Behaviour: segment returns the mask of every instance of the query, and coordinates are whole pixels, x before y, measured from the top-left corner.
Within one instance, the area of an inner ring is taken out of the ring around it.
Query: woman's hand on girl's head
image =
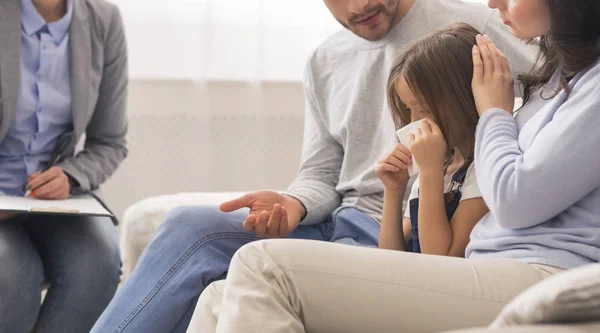
[[[447,144],[439,127],[432,120],[425,118],[421,123],[421,128],[417,130],[415,134],[409,135],[410,145],[410,149],[419,168],[420,172],[434,170],[443,172],[447,151]]]
[[[477,35],[477,45],[473,47],[473,52],[472,52],[474,68],[472,87],[477,109],[480,116],[486,111],[493,108],[500,108],[512,114],[514,103],[514,82],[512,78],[507,58],[501,51],[497,49],[488,36]]]
[[[408,167],[412,162],[412,154],[408,148],[401,144],[397,144],[392,151],[381,159],[377,164],[375,168],[375,172],[384,185],[386,190],[391,191],[404,190],[409,179]]]

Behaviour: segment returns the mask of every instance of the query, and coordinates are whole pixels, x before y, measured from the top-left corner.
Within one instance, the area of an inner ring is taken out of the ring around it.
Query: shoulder
[[[116,4],[109,2],[105,0],[81,0],[77,1],[75,0],[75,6],[80,6],[80,13],[88,14],[91,18],[102,21],[108,23],[112,21],[115,16],[120,16],[118,8]]]
[[[346,29],[342,29],[329,37],[324,41],[312,52],[307,61],[306,72],[307,76],[313,77],[317,75],[322,77],[332,74],[338,65],[346,61],[353,59],[353,55],[360,51],[355,46],[356,39],[359,38]]]
[[[75,18],[89,23],[93,34],[102,36],[106,39],[111,33],[123,33],[124,29],[121,15],[118,6],[105,0],[74,0],[75,9],[74,12]]]
[[[574,83],[573,87],[572,96],[584,97],[587,99],[593,99],[598,103],[600,103],[600,98],[598,98],[600,90],[600,57],[595,63],[588,67],[584,72],[580,73],[580,78]],[[592,98],[590,96],[595,96]]]

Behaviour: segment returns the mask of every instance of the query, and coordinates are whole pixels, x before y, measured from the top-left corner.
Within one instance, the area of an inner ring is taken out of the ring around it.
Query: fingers
[[[483,77],[486,77],[492,75],[494,71],[494,65],[491,52],[488,46],[488,39],[481,35],[477,35],[477,43],[483,64]]]
[[[473,83],[475,84],[481,82],[483,79],[483,74],[484,76],[483,69],[483,64],[481,56],[479,49],[477,45],[474,45],[472,54],[473,56],[473,63],[474,67],[473,78]]]
[[[266,231],[269,238],[278,238],[279,236],[279,231],[281,216],[281,210],[282,206],[278,204],[275,204],[269,219],[267,223],[267,231]]]
[[[420,126],[420,130],[422,134],[427,135],[425,134],[430,134],[432,131],[431,124],[429,120],[425,118],[421,123]]]
[[[415,140],[416,140],[423,136],[423,132],[421,128],[417,128],[415,131],[414,136]]]
[[[411,164],[412,160],[411,157],[411,153],[407,154],[403,151],[402,150],[394,149],[383,162],[386,162],[398,167],[402,168],[403,166]]]
[[[429,128],[432,134],[441,134],[441,131],[439,127],[436,122],[433,121],[428,119],[425,119],[425,122],[427,122],[429,126]]]
[[[494,75],[503,75],[504,69],[502,63],[502,59],[500,55],[498,50],[492,42],[488,40],[487,46],[491,53],[494,70]]]
[[[238,198],[222,203],[219,208],[223,212],[232,212],[239,209],[246,207],[249,207],[254,200],[253,194],[249,193],[251,194],[246,194]]]
[[[251,232],[249,231],[254,231],[257,219],[256,216],[252,215],[250,215],[243,221],[242,225],[245,230]]]
[[[32,177],[32,179],[27,185],[27,190],[35,190],[46,183],[55,178],[61,174],[63,174],[61,169],[57,167],[53,167],[47,170],[48,171],[43,172],[35,177]]]
[[[507,58],[506,55],[499,50],[497,51],[498,53],[500,58],[500,62],[505,78],[512,80],[512,74],[511,76],[510,66]]]
[[[388,163],[383,163],[379,165],[378,166],[379,171],[388,172],[397,172],[401,171],[401,168],[392,164]],[[406,167],[407,166],[403,167],[406,168]]]
[[[281,220],[279,224],[279,236],[282,237],[286,237],[290,234],[289,227],[288,216],[287,211],[284,206],[281,209]]]
[[[409,149],[402,144],[397,144],[394,149],[405,155],[406,157],[411,158],[412,156],[412,155]]]
[[[268,211],[261,211],[260,216],[259,215],[258,220],[255,224],[254,230],[258,237],[260,238],[264,238],[266,234],[267,226],[269,220],[270,214]]]
[[[42,185],[36,188],[32,192],[32,196],[38,199],[51,199],[55,200],[60,199],[66,199],[68,196],[68,179],[65,175],[64,177],[59,176],[54,178]]]
[[[39,172],[36,172],[27,177],[27,183],[28,183],[33,179],[37,177],[42,173],[38,171]]]

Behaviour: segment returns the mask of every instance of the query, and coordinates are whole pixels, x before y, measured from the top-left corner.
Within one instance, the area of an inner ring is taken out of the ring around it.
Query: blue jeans
[[[24,215],[0,223],[0,332],[23,333],[35,332],[42,333],[66,332],[81,333],[88,332],[110,301],[115,292],[120,280],[121,266],[116,229],[110,218],[64,216]],[[50,283],[44,302],[40,305],[43,282]]]
[[[254,233],[245,231],[242,226],[242,222],[247,215],[246,211],[226,214],[219,211],[217,207],[206,206],[202,207],[183,207],[175,209],[169,214],[144,252],[131,276],[118,292],[113,300],[91,331],[95,333],[136,333],[141,332],[148,333],[185,332],[189,324],[199,296],[205,288],[213,281],[225,278],[231,259],[236,251],[245,244],[258,239]],[[295,238],[329,241],[353,245],[377,247],[380,224],[374,219],[356,209],[347,207],[339,209],[332,213],[328,220],[316,225],[300,226],[288,237]]]

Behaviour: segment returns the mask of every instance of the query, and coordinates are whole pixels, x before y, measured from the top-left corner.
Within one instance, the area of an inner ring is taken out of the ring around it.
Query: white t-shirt
[[[462,195],[460,201],[481,197],[481,194],[477,184],[476,173],[475,174],[474,164],[476,163],[471,163],[467,171],[461,190]],[[445,175],[444,180],[444,193],[451,192],[451,187],[452,178],[456,172],[461,168],[454,168],[455,171],[450,174]],[[417,177],[411,189],[411,192],[409,196],[409,202],[413,199],[418,198],[419,194],[419,177]],[[410,219],[410,205],[407,205],[404,216]]]

